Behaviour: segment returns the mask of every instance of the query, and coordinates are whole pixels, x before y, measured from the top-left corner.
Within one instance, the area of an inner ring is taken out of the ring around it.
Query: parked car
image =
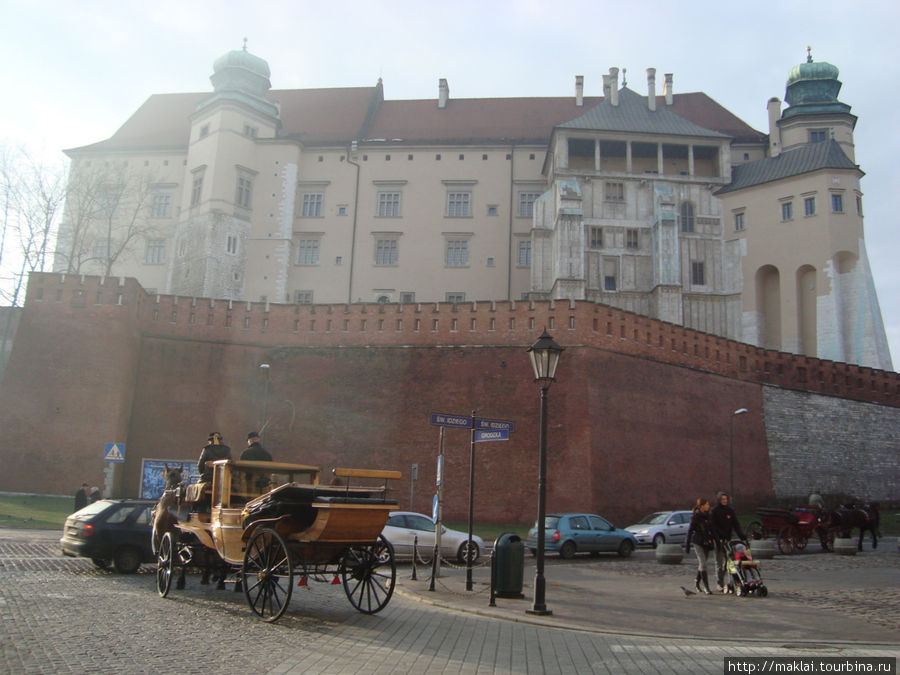
[[[579,552],[589,552],[593,555],[603,552],[614,552],[626,558],[636,549],[637,541],[631,532],[617,528],[604,518],[594,514],[570,513],[546,515],[545,519],[545,552],[558,552],[561,558],[569,559]],[[534,555],[537,547],[537,521],[529,531],[525,545]]]
[[[685,541],[692,515],[690,511],[665,511],[651,513],[636,524],[624,528],[633,533],[639,544],[644,545],[650,545],[654,548],[663,543],[680,543]]]
[[[150,500],[117,500],[103,499],[89,505],[70,515],[66,520],[60,544],[64,555],[90,558],[97,567],[107,569],[111,563],[117,572],[125,574],[134,573],[142,563],[156,563],[156,557],[151,548],[151,535],[152,531],[151,512],[155,502]]]
[[[419,513],[398,511],[390,513],[387,523],[382,532],[383,536],[392,544],[396,559],[412,559],[414,542],[417,536],[417,548],[419,559],[430,560],[432,556],[436,537],[436,525],[428,516]],[[485,545],[481,538],[473,534],[471,543],[467,548],[466,543],[468,539],[467,533],[447,528],[442,525],[441,534],[441,557],[454,558],[462,564],[466,564],[466,554],[468,550],[473,562],[477,561]]]

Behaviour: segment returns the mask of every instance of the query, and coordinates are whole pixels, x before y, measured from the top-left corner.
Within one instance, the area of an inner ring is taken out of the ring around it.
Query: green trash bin
[[[523,598],[524,552],[524,543],[518,534],[508,532],[499,536],[494,543],[495,589],[495,596],[509,598]]]

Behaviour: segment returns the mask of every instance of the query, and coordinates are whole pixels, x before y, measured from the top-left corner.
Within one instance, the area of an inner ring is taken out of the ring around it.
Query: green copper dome
[[[265,60],[248,52],[244,49],[229,51],[214,62],[213,68],[214,72],[210,79],[216,92],[225,91],[240,91],[262,97],[271,88],[270,77],[270,68]]]
[[[837,80],[839,73],[839,69],[835,66],[826,62],[814,62],[811,61],[794,66],[788,74],[787,86],[801,80],[824,80],[828,79]]]
[[[790,71],[786,84],[785,100],[791,105],[817,105],[837,103],[841,85],[838,79],[839,69],[835,66],[826,62],[814,62],[810,53],[806,62],[795,66]]]

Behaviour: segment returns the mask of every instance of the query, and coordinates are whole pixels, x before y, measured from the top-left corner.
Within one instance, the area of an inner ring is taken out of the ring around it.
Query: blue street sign
[[[474,429],[493,430],[505,430],[509,432],[514,432],[514,423],[510,421],[488,419],[482,418],[474,418]]]
[[[125,462],[125,444],[117,443],[105,443],[104,461],[111,462]]]
[[[439,511],[439,501],[438,496],[436,493],[433,499],[432,516],[433,523],[437,523],[438,519]]]
[[[474,442],[504,441],[509,440],[509,431],[505,429],[498,430],[474,430]]]
[[[460,428],[472,428],[472,418],[466,416],[454,415],[439,413],[430,413],[430,424],[438,426]]]

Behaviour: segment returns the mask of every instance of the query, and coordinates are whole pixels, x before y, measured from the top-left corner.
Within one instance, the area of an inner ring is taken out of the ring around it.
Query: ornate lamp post
[[[542,615],[553,614],[547,608],[545,600],[546,585],[544,575],[546,500],[546,472],[547,400],[547,393],[551,384],[555,379],[555,374],[561,353],[564,349],[555,342],[545,329],[537,341],[527,350],[533,368],[535,380],[540,386],[541,394],[540,420],[539,473],[539,484],[537,530],[536,569],[534,587],[534,603],[528,613]]]
[[[268,399],[269,377],[270,365],[267,363],[263,363],[258,367],[265,372],[264,395],[263,420],[260,432],[261,438],[261,444],[265,446],[265,431],[267,424],[267,403]]]
[[[730,483],[729,502],[733,505],[735,495],[734,494],[734,446],[733,442],[734,430],[734,418],[739,415],[745,414],[749,412],[747,408],[740,408],[733,412],[730,418]]]

